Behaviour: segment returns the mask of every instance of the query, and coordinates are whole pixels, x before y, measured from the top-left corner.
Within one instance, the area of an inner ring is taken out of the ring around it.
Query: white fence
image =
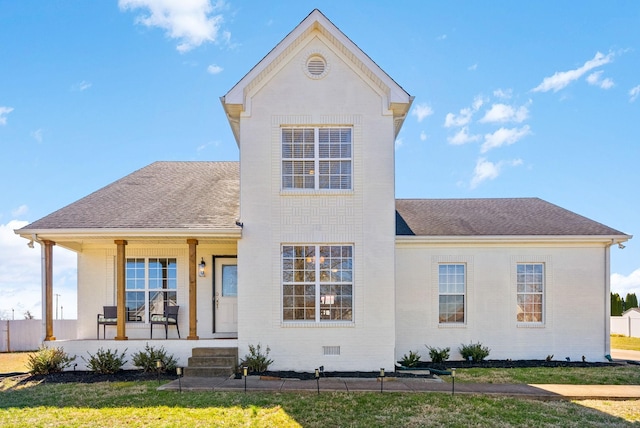
[[[640,337],[640,318],[625,317],[619,316],[611,316],[611,334],[618,334],[630,337]]]
[[[27,351],[37,350],[40,346],[44,337],[44,328],[43,321],[37,319],[25,320],[0,320],[0,352]],[[60,340],[67,339],[77,339],[76,328],[77,320],[54,320],[54,324],[53,328],[55,337]]]

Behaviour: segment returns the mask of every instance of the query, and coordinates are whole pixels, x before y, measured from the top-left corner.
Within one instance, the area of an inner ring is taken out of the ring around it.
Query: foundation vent
[[[340,346],[323,346],[323,355],[326,356],[339,356],[340,354]]]

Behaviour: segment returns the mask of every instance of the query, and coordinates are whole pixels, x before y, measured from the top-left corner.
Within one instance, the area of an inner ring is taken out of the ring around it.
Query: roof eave
[[[182,237],[231,238],[240,238],[242,235],[242,230],[240,227],[219,229],[201,228],[174,228],[142,229],[104,228],[82,229],[17,229],[13,232],[26,239],[32,240],[41,239],[58,238],[71,239],[102,236],[106,238],[112,237],[126,239],[141,237],[149,238],[152,237],[173,237],[177,238]]]
[[[505,243],[511,244],[522,243],[583,243],[588,242],[609,245],[623,244],[634,236],[622,234],[620,235],[507,235],[503,236],[499,235],[489,235],[483,236],[475,235],[453,236],[396,235],[396,243],[412,243],[417,244],[421,243],[438,244],[455,243],[459,244],[466,243],[480,243],[484,244]]]

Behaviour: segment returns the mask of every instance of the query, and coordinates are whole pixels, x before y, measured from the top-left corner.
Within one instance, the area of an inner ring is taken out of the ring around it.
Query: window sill
[[[281,328],[351,328],[355,327],[355,322],[346,321],[340,322],[336,321],[322,322],[317,322],[309,321],[311,322],[291,321],[281,322]]]
[[[519,328],[545,328],[545,324],[540,322],[533,322],[527,323],[521,322],[517,322],[516,327]]]
[[[466,323],[439,323],[438,326],[438,328],[465,328],[467,327]]]
[[[344,196],[349,196],[355,194],[353,189],[292,189],[281,189],[280,193],[282,197],[283,196]]]

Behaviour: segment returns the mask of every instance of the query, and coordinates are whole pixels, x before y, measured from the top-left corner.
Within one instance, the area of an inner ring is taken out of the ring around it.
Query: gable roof
[[[396,235],[403,236],[562,236],[627,236],[621,232],[538,198],[506,198],[502,199],[396,199]]]
[[[410,95],[385,72],[364,52],[340,30],[318,9],[315,9],[261,60],[226,94],[220,98],[238,145],[240,144],[240,114],[248,108],[247,96],[250,90],[263,81],[268,75],[274,71],[276,65],[291,54],[294,47],[314,31],[324,36],[326,40],[345,55],[360,70],[386,94],[387,108],[393,111],[396,136],[402,125],[414,98]]]
[[[18,231],[65,229],[69,230],[86,229],[169,229],[220,230],[240,229],[234,224],[239,215],[239,162],[155,162],[116,181],[97,191],[26,226]]]

